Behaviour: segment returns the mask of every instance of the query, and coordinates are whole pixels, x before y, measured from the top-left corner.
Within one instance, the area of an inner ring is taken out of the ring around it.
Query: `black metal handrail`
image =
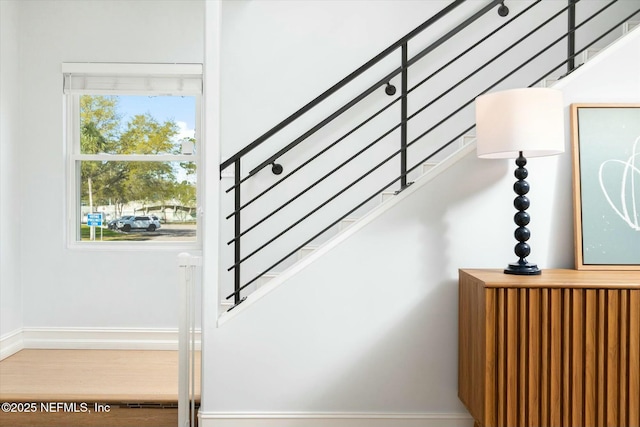
[[[240,293],[265,274],[366,204],[386,189],[399,182],[401,191],[408,186],[407,176],[423,164],[442,152],[455,141],[473,129],[474,125],[468,127],[413,166],[408,166],[407,149],[470,106],[478,95],[491,91],[566,38],[568,44],[566,59],[528,86],[532,86],[567,63],[568,73],[575,68],[574,58],[609,34],[619,25],[640,12],[640,7],[577,52],[575,46],[575,32],[618,1],[613,0],[576,26],[575,21],[575,6],[581,0],[568,0],[567,6],[557,12],[462,79],[431,98],[429,102],[409,115],[407,107],[408,95],[541,2],[536,1],[483,37],[411,88],[408,87],[407,69],[499,4],[502,12],[505,8],[503,0],[492,1],[434,42],[409,59],[407,42],[465,1],[460,0],[454,2],[335,85],[222,164],[221,171],[234,164],[234,185],[226,191],[234,190],[234,210],[226,218],[235,217],[234,237],[226,244],[234,244],[234,263],[227,269],[234,272],[234,291],[226,298],[233,298],[236,304],[241,303]],[[401,94],[347,132],[245,203],[241,201],[241,185],[261,169],[275,161],[346,111],[366,98],[377,89],[387,84],[397,75],[401,75]],[[389,109],[401,101],[401,121],[395,125],[354,154],[339,163],[324,175],[243,230],[240,221],[241,211],[268,193],[281,183]],[[242,285],[239,266],[348,191],[398,155],[400,156],[400,173],[389,182],[301,244]],[[568,31],[551,42],[483,90],[474,93],[470,99],[413,139],[408,142],[407,123],[413,119],[540,30],[565,12],[568,16]],[[318,205],[245,255],[241,253],[240,239],[310,191],[322,182],[389,135],[400,130],[400,148]],[[290,124],[341,88],[397,49],[401,49],[401,65],[365,90],[280,150],[263,161],[243,178],[241,174],[241,159],[253,149]]]
[[[448,40],[495,7],[498,4],[502,4],[505,0],[491,0],[490,3],[444,35],[417,54],[410,60],[403,61],[402,65],[387,74],[351,100],[290,143],[252,169],[247,176],[226,190],[226,192],[233,190],[265,167],[273,163],[284,154],[302,142],[370,95],[375,91]],[[280,131],[352,81],[357,77],[380,62],[396,50],[400,48],[404,49],[404,55],[406,55],[406,43],[446,15],[466,0],[456,0],[450,5],[389,47],[345,78],[257,139],[221,164],[220,170],[222,171]]]
[[[221,164],[220,172],[234,164],[234,185],[228,191],[235,189],[234,206],[235,210],[234,231],[235,243],[234,254],[235,266],[241,262],[241,245],[238,237],[242,232],[239,210],[242,205],[239,186],[260,169],[255,169],[244,179],[241,175],[241,160],[244,156],[316,106],[381,61],[400,47],[405,53],[408,41],[428,28],[465,2],[465,0],[456,0],[390,46],[306,105]],[[403,71],[403,67],[407,68],[410,64],[403,63],[401,67],[397,68],[339,110],[341,114],[395,76]],[[498,4],[503,4],[504,0],[491,0],[486,6],[459,25],[448,33],[448,39],[474,21],[478,19]],[[235,299],[236,304],[240,302],[240,269],[235,267],[234,278],[236,292]],[[419,54],[421,58],[446,40],[441,38]],[[288,145],[287,151],[294,147],[320,127],[316,126],[303,138],[299,138],[293,143]],[[322,127],[340,114],[333,113],[328,119],[323,120]],[[260,168],[272,163],[272,157],[261,164]]]
[[[498,32],[513,21],[528,11],[542,0],[536,0],[531,4],[508,21],[504,23],[479,40],[415,85],[410,89],[405,88],[402,95],[399,96],[379,110],[315,155],[251,199],[240,206],[240,208],[227,215],[226,219],[229,219],[241,210],[247,207],[300,170],[305,166],[365,125],[399,101],[407,99],[408,95],[428,81],[446,69],[446,68],[481,44],[490,37]],[[463,83],[467,79],[464,79],[433,100],[436,101],[458,86]],[[476,74],[492,62],[499,58],[501,54],[493,58],[483,66],[468,76],[470,77]],[[406,109],[401,116],[408,118],[402,121],[399,125],[405,124],[409,120],[416,115],[408,116]],[[253,170],[256,170],[273,162],[275,156],[273,156]],[[526,36],[513,43],[511,48],[520,43]],[[450,32],[435,43],[440,45],[443,38],[453,33]],[[235,184],[227,189],[226,192],[230,192],[236,188]],[[431,46],[418,54],[422,57],[427,49],[432,50]],[[377,140],[370,144],[367,148],[372,146],[379,141]],[[245,179],[240,181],[240,184],[250,177],[251,173]],[[567,9],[565,9],[553,16],[555,17]],[[502,54],[506,53],[509,49],[505,49]],[[246,229],[241,236],[250,230]],[[426,106],[417,112],[418,113],[426,108]],[[294,142],[300,142],[298,137]],[[371,87],[378,88],[377,84]],[[402,82],[406,82],[405,78]]]
[[[229,167],[242,157],[263,143],[272,136],[283,129],[342,88],[375,65],[381,61],[408,41],[428,28],[465,2],[465,0],[454,0],[451,4],[446,7],[374,57],[301,108],[232,156],[221,164],[220,169],[222,171]],[[500,3],[504,0],[493,0],[492,3]]]

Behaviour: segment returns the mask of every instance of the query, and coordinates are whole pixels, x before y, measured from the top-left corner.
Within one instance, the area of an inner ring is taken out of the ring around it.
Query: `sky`
[[[118,108],[119,113],[122,114],[124,123],[128,122],[129,118],[137,114],[142,114],[149,113],[160,122],[168,120],[174,120],[180,129],[179,134],[175,139],[194,136],[195,122],[195,97],[191,96],[118,96],[119,99]]]
[[[195,97],[191,96],[140,96],[120,95],[118,98],[118,111],[121,115],[124,123],[128,122],[134,115],[150,113],[157,121],[161,123],[169,120],[173,120],[179,128],[179,133],[173,138],[176,142],[186,137],[194,137],[195,120],[196,114],[195,101]],[[195,182],[195,176],[187,176],[182,168],[179,167],[175,170],[178,181],[188,180],[187,181]]]

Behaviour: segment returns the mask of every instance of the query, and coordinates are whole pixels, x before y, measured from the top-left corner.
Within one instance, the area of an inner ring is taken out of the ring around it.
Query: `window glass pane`
[[[80,239],[102,241],[196,241],[197,214],[196,185],[196,162],[162,161],[78,161],[77,166],[80,170]]]
[[[80,100],[80,154],[143,154],[147,155],[168,154],[181,154],[184,142],[194,142],[195,133],[196,101],[195,96],[119,96],[81,95]]]

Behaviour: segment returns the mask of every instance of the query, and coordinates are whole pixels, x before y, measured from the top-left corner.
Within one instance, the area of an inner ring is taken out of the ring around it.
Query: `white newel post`
[[[190,427],[195,426],[195,311],[195,294],[194,290],[196,266],[200,266],[202,262],[201,257],[194,257],[187,253],[178,254],[179,279],[179,340],[178,344],[179,356],[178,414],[178,427]]]

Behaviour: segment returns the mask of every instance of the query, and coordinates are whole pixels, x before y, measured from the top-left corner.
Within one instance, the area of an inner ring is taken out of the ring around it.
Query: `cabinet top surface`
[[[541,275],[528,276],[524,275],[515,275],[505,274],[501,269],[461,269],[459,273],[460,277],[470,276],[476,280],[483,283],[484,287],[497,287],[501,288],[516,287],[546,288],[553,287],[578,288],[615,288],[640,289],[640,271],[590,271],[563,269],[553,269],[543,270]]]

